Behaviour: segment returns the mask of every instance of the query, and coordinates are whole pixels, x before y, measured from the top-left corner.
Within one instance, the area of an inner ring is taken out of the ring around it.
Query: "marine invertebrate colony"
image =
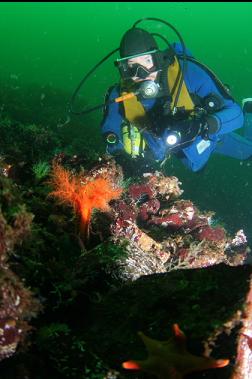
[[[165,177],[160,171],[153,174],[145,174],[142,182],[130,186],[121,200],[113,204],[114,220],[111,224],[110,229],[113,236],[118,240],[126,238],[135,252],[130,258],[129,272],[135,280],[141,271],[138,258],[134,259],[137,250],[139,254],[147,252],[152,259],[154,272],[167,272],[176,269],[203,268],[223,262],[231,266],[243,264],[249,257],[249,249],[246,238],[242,230],[238,231],[234,239],[230,239],[224,228],[220,226],[210,226],[210,213],[203,213],[189,200],[177,199],[183,192],[180,188],[180,183],[176,177]],[[133,274],[132,262],[135,262],[135,271],[137,275]],[[128,265],[124,265],[125,272]]]
[[[110,210],[109,202],[113,199],[118,199],[122,193],[122,189],[116,186],[107,176],[102,174],[102,172],[98,175],[89,176],[91,175],[84,176],[83,174],[75,175],[58,164],[54,164],[52,174],[51,183],[55,189],[50,195],[56,197],[62,202],[73,207],[75,213],[80,215],[81,227],[81,231],[84,237],[88,237],[89,231],[89,226],[92,212],[95,208],[105,212]]]

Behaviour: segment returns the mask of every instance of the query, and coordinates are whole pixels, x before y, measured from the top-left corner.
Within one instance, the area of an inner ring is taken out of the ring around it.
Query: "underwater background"
[[[210,263],[217,266],[208,268],[204,260],[192,270],[182,270],[179,265],[170,273],[164,263],[157,265],[148,254],[142,254],[110,239],[111,214],[104,214],[111,199],[118,199],[108,187],[106,201],[98,183],[86,226],[90,221],[92,231],[90,240],[83,240],[76,210],[57,202],[50,191],[53,181],[48,181],[54,156],[70,168],[77,178],[96,176],[94,167],[106,150],[99,130],[103,115],[101,109],[81,116],[69,115],[67,107],[74,91],[84,76],[107,54],[118,47],[122,36],[137,20],[147,17],[160,18],[172,24],[182,36],[186,46],[195,58],[208,66],[229,87],[234,98],[240,105],[243,98],[252,97],[252,62],[251,25],[252,3],[197,2],[116,2],[59,2],[29,2],[13,3],[1,2],[0,7],[0,288],[0,379],[66,379],[110,379],[125,378],[152,379],[149,375],[122,372],[121,363],[135,354],[144,355],[143,346],[137,335],[138,330],[145,330],[153,337],[161,339],[168,335],[170,326],[177,321],[189,337],[190,350],[202,355],[202,343],[214,332],[222,333],[226,321],[231,319],[227,335],[216,346],[215,356],[231,358],[232,362],[225,372],[201,373],[187,378],[229,379],[235,359],[237,312],[244,308],[250,280],[252,289],[251,266],[241,264],[243,255],[248,252],[243,243],[236,250],[228,249],[220,227],[224,227],[230,236],[243,229],[251,249],[252,233],[252,160],[244,162],[230,158],[213,155],[200,173],[192,173],[172,156],[163,167],[164,183],[171,176],[176,176],[181,183],[183,201],[204,213],[203,220],[215,212],[210,229],[214,236],[206,243],[187,232],[183,236],[175,230],[174,235],[155,226],[149,235],[162,242],[167,236],[181,247],[182,265],[185,260],[188,268],[192,268],[192,262],[185,253],[188,247],[200,247]],[[106,90],[120,79],[114,64],[116,53],[93,73],[82,88],[77,103],[80,108],[102,104]],[[101,170],[107,182],[117,179],[125,191],[138,182],[133,178],[121,179],[120,169],[106,164]],[[179,41],[174,32],[162,23],[147,21],[141,24],[142,29],[162,34],[172,43]],[[139,279],[124,278],[122,268],[128,256],[135,259],[135,268]],[[230,254],[230,261],[223,260],[224,244]],[[135,208],[141,207],[141,198],[135,198]],[[10,358],[4,349],[9,340]],[[23,345],[22,333],[29,336]],[[15,348],[20,343],[19,354],[14,354]],[[8,338],[2,333],[6,324]],[[102,204],[97,212],[97,200]]]
[[[31,2],[11,3],[1,2],[0,7],[0,37],[1,47],[0,78],[20,96],[24,97],[25,89],[30,85],[39,86],[43,98],[46,87],[60,90],[70,97],[79,82],[92,67],[109,52],[119,46],[121,36],[137,20],[144,17],[159,17],[173,24],[181,34],[187,46],[196,58],[206,64],[226,83],[230,86],[233,95],[239,103],[243,97],[252,97],[252,52],[250,27],[251,23],[252,4],[244,2],[225,3],[197,2],[152,2],[143,4],[139,2],[114,3],[110,2],[60,3],[35,3]],[[212,156],[203,172],[198,174],[191,173],[180,164],[172,159],[166,173],[178,176],[183,183],[184,196],[197,202],[202,208],[215,210],[218,218],[222,219],[233,231],[239,228],[244,228],[246,234],[251,237],[252,201],[252,164],[240,162],[231,158]],[[104,63],[85,84],[81,93],[81,98],[85,105],[101,104],[107,88],[118,80],[118,73],[113,64],[115,55]],[[100,135],[101,110],[77,119],[83,124],[78,130],[78,136],[89,136],[89,142],[98,152],[104,149]],[[140,26],[150,31],[162,33],[171,41],[177,41],[176,35],[162,23],[146,22]],[[62,101],[62,118],[64,121],[66,104]],[[69,131],[69,144],[71,144],[72,131]],[[34,96],[31,89],[28,96]]]

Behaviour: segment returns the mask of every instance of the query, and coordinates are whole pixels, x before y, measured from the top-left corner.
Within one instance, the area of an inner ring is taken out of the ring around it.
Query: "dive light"
[[[166,137],[166,142],[168,146],[169,147],[173,147],[181,142],[181,133],[178,131],[171,131],[169,132],[168,130],[168,135]]]

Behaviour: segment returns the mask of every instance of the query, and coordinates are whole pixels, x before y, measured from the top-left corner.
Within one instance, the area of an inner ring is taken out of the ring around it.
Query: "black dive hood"
[[[175,83],[178,83],[178,89],[174,103],[173,109],[176,109],[184,78],[186,67],[186,48],[183,40],[176,28],[169,23],[159,18],[143,18],[136,21],[130,30],[126,32],[121,42],[120,48],[117,48],[113,50],[94,66],[83,78],[75,90],[69,102],[68,107],[69,112],[75,115],[84,115],[94,111],[115,102],[120,102],[136,95],[145,98],[158,97],[158,92],[157,87],[157,83],[150,81],[145,81],[144,79],[152,72],[161,71],[166,57],[167,59],[167,52],[166,54],[159,49],[154,37],[155,36],[161,38],[167,45],[168,50],[171,50],[170,45],[165,37],[157,33],[150,33],[135,27],[140,23],[144,21],[154,21],[163,23],[175,32],[179,39],[182,46],[183,53],[180,57],[182,60],[181,70],[179,70]],[[74,109],[74,102],[81,89],[89,77],[109,58],[118,51],[120,51],[121,58],[116,60],[115,64],[118,68],[121,76],[125,81],[131,78],[136,72],[144,81],[139,83],[138,84],[133,92],[109,101],[105,103],[87,109],[83,109],[78,111]],[[129,69],[127,63],[128,58],[144,54],[150,54],[152,58],[154,66],[149,70],[139,64]],[[139,35],[142,34],[141,38],[140,52],[136,44],[131,44],[131,49],[127,49],[127,44],[123,44],[124,37],[132,31],[132,35],[136,35],[136,31],[140,30],[142,32],[137,32]],[[137,52],[137,54],[130,54],[128,57],[127,53]],[[177,56],[174,52],[173,55]]]

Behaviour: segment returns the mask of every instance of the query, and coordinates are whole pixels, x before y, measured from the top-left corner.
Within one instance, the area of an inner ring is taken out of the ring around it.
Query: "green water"
[[[25,82],[48,83],[71,91],[86,71],[108,52],[118,46],[122,35],[138,19],[144,17],[158,17],[163,18],[173,24],[181,33],[186,44],[197,58],[202,60],[215,70],[225,81],[229,82],[236,96],[240,97],[251,92],[248,76],[252,71],[251,28],[252,3],[180,3],[133,3],[129,2],[121,3],[104,2],[67,3],[9,3],[1,2],[0,7],[0,24],[1,58],[0,65],[1,73],[16,75]],[[116,80],[117,74],[111,60],[110,65],[105,65],[102,70],[103,80],[98,82],[93,79],[90,85],[96,93],[110,84],[111,80]],[[149,30],[163,33],[171,40],[177,37],[163,25],[150,22],[141,25]]]
[[[252,59],[251,30],[252,3],[239,2],[231,3],[195,3],[191,2],[163,3],[159,2],[143,3],[111,3],[90,2],[84,3],[9,3],[1,2],[0,7],[0,44],[1,48],[0,71],[0,78],[9,81],[11,86],[21,89],[27,85],[33,83],[40,85],[42,89],[47,85],[64,90],[70,94],[88,70],[110,51],[118,46],[122,35],[137,19],[145,17],[160,17],[174,25],[182,35],[186,45],[192,52],[194,56],[213,69],[222,80],[230,85],[234,97],[240,102],[243,97],[252,96]],[[226,158],[212,157],[203,174],[193,174],[177,163],[172,161],[167,173],[181,177],[185,191],[185,197],[194,200],[203,209],[212,209],[218,213],[218,217],[224,220],[233,231],[243,227],[247,234],[251,236],[252,174],[252,165]],[[85,101],[96,104],[102,101],[105,90],[119,78],[111,58],[87,84],[82,94]],[[162,33],[171,41],[177,41],[175,34],[161,24],[150,22],[141,25],[150,31]],[[101,116],[99,112],[93,115],[92,125],[83,120],[87,128],[92,128],[93,138],[99,140],[99,123]]]

